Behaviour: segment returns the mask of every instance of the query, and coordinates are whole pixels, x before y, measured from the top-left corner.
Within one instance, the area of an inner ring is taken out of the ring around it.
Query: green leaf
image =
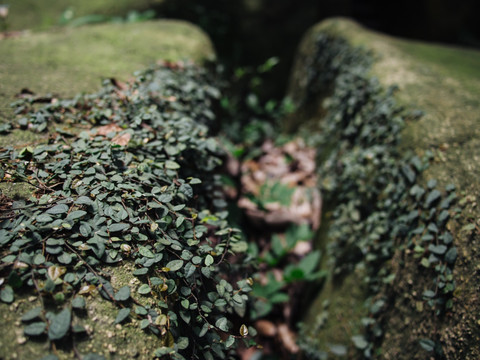
[[[167,160],[165,163],[165,167],[168,169],[173,169],[171,170],[179,169],[180,167],[180,165],[174,161],[170,160]]]
[[[214,262],[214,258],[209,254],[205,257],[205,261],[204,261],[206,266],[209,266],[213,264]]]
[[[69,208],[66,204],[58,204],[47,210],[46,213],[55,215],[62,214],[68,212]]]
[[[148,273],[149,269],[147,268],[138,268],[140,269],[136,269],[133,271],[133,275],[138,276],[144,275]]]
[[[155,258],[155,254],[150,250],[147,247],[141,246],[139,248],[139,253],[143,256],[149,258]]]
[[[14,293],[13,288],[9,285],[5,285],[5,286],[0,292],[0,300],[6,303],[12,303],[14,300]]]
[[[46,259],[42,254],[39,254],[35,255],[35,256],[33,260],[34,265],[40,265],[44,263],[45,263]]]
[[[189,339],[186,337],[179,337],[177,341],[176,342],[177,347],[179,350],[183,350],[187,348],[189,344]]]
[[[86,303],[84,298],[80,296],[78,296],[74,298],[71,303],[72,307],[76,309],[85,309]]]
[[[442,255],[447,251],[447,247],[444,245],[438,245],[430,244],[428,247],[428,248],[430,251],[431,252],[438,255]]]
[[[121,323],[122,322],[129,316],[131,309],[129,308],[122,308],[124,309],[120,309],[118,313],[114,323],[117,324]]]
[[[50,215],[46,214],[40,214],[42,215],[38,215],[36,219],[38,223],[45,223],[53,221],[53,219]]]
[[[39,318],[42,312],[42,308],[41,307],[37,307],[32,309],[23,315],[21,318],[22,321],[26,322]]]
[[[445,260],[448,264],[453,265],[455,262],[457,258],[458,254],[456,247],[453,247],[449,249],[445,255]]]
[[[84,237],[89,237],[91,233],[92,229],[88,224],[81,224],[79,228],[80,234]]]
[[[228,325],[228,321],[226,317],[221,317],[216,321],[215,326],[221,330],[227,332],[229,329]]]
[[[303,271],[305,275],[312,273],[316,268],[319,262],[321,255],[320,251],[317,250],[312,252],[303,258],[298,265],[299,268]]]
[[[129,228],[130,226],[129,224],[123,223],[114,223],[109,226],[108,229],[111,232],[118,232],[123,231]]]
[[[184,262],[183,260],[173,260],[169,262],[168,262],[166,266],[171,271],[176,271],[180,270],[183,266]]]
[[[138,293],[142,294],[143,295],[149,294],[151,292],[151,288],[146,284],[142,284],[138,289]]]
[[[422,348],[428,352],[433,352],[435,348],[435,342],[429,339],[422,339],[418,341],[420,342],[419,343]]]
[[[142,330],[146,328],[150,325],[150,321],[147,319],[142,319],[140,322],[140,329],[142,329]]]
[[[368,343],[362,335],[355,335],[357,336],[352,336],[352,338],[351,338],[356,348],[362,350],[368,347],[369,344]]]
[[[48,336],[50,340],[58,340],[63,338],[67,333],[70,327],[71,317],[71,313],[69,309],[64,309],[58,314],[53,316],[50,322],[50,325],[48,331]]]
[[[430,208],[435,202],[441,198],[441,193],[437,190],[432,190],[428,195],[425,201],[425,208]]]
[[[228,348],[232,346],[235,342],[235,339],[231,334],[227,339],[225,343],[225,347]]]
[[[177,217],[176,222],[175,224],[177,228],[181,226],[183,223],[185,219],[185,217],[181,215]]]
[[[92,205],[93,203],[91,199],[89,197],[85,196],[80,196],[75,202],[75,204],[80,205]]]
[[[123,287],[119,289],[117,293],[115,295],[115,300],[120,301],[125,301],[129,299],[130,298],[131,290],[129,286],[123,286]]]
[[[24,330],[25,335],[32,336],[37,336],[41,335],[45,332],[47,325],[45,322],[36,322],[31,324],[30,324],[25,327]]]
[[[75,220],[80,218],[87,214],[87,212],[83,210],[75,210],[77,211],[72,211],[72,212],[68,214],[67,219],[70,220]]]

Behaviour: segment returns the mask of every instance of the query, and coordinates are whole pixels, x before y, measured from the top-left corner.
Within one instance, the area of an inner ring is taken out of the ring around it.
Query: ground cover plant
[[[22,149],[2,148],[1,182],[11,183],[26,182],[31,188],[31,198],[18,200],[4,199],[0,233],[1,251],[1,301],[10,303],[23,294],[34,294],[40,305],[22,315],[25,336],[44,339],[50,343],[54,358],[57,344],[86,332],[78,313],[87,307],[91,297],[99,295],[117,305],[116,324],[136,319],[141,328],[159,337],[164,345],[152,350],[157,357],[173,358],[196,357],[207,359],[227,357],[237,340],[247,336],[248,328],[237,321],[245,312],[250,284],[242,277],[241,266],[225,261],[234,253],[240,256],[247,248],[238,230],[229,226],[225,206],[214,171],[221,162],[221,149],[208,130],[215,118],[212,107],[221,95],[208,79],[206,70],[190,64],[166,63],[159,67],[138,73],[134,81],[127,84],[108,79],[100,92],[68,100],[48,99],[46,105],[37,108],[38,97],[26,96],[17,103],[18,126],[33,131],[52,131],[48,143],[28,146]],[[132,262],[137,282],[114,288],[109,280],[108,268],[126,262]]]
[[[427,182],[420,177],[432,157],[427,151],[421,159],[414,153],[401,148],[401,133],[406,121],[413,121],[423,114],[419,111],[405,112],[394,101],[395,88],[383,89],[376,79],[367,73],[374,59],[361,48],[355,48],[342,39],[319,33],[315,43],[315,50],[306,73],[307,86],[302,105],[307,113],[315,106],[318,96],[328,96],[324,103],[325,117],[315,130],[308,129],[310,143],[318,148],[320,188],[327,208],[327,250],[332,263],[328,265],[334,280],[341,283],[342,279],[357,270],[362,273],[367,290],[368,298],[365,304],[368,316],[362,319],[365,330],[363,334],[354,334],[350,344],[317,345],[315,341],[315,333],[323,328],[328,320],[328,309],[313,328],[303,334],[303,348],[312,356],[322,359],[330,354],[345,355],[350,345],[359,349],[354,358],[374,358],[382,356],[381,342],[384,334],[382,313],[393,305],[398,294],[396,286],[403,269],[416,274],[415,285],[420,293],[416,307],[425,319],[441,318],[452,309],[455,284],[453,269],[457,256],[452,233],[447,227],[448,219],[457,216],[460,210],[454,207],[456,196],[454,186],[450,185],[444,189],[437,189],[437,182],[433,179]],[[442,347],[438,340],[435,329],[431,329],[426,338],[417,338],[418,351],[422,354],[429,351],[433,356],[442,357]]]

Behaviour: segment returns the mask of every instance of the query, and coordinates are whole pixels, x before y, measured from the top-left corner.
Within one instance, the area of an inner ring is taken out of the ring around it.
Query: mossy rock
[[[141,12],[163,3],[163,0],[115,0],[99,1],[87,0],[83,1],[67,0],[19,0],[8,3],[8,15],[5,21],[6,30],[11,31],[15,31],[27,29],[40,30],[44,30],[60,24],[64,21],[75,19],[87,16],[95,15],[100,19],[114,16],[125,17],[131,11],[136,11]],[[93,17],[90,21],[95,20]]]
[[[403,40],[370,31],[350,20],[337,18],[328,20],[316,25],[305,36],[298,51],[289,91],[295,102],[300,103],[308,96],[308,73],[315,49],[315,42],[320,34],[346,40],[351,48],[362,47],[374,59],[368,75],[377,78],[384,89],[394,85],[398,87],[395,96],[397,103],[407,112],[422,110],[425,115],[417,119],[407,119],[399,146],[400,152],[412,151],[420,157],[429,152],[433,153],[433,159],[419,181],[424,183],[431,178],[438,179],[439,188],[454,183],[462,208],[460,215],[448,222],[447,228],[454,236],[454,243],[458,250],[458,256],[453,271],[456,289],[453,295],[453,308],[441,317],[421,306],[423,289],[429,275],[405,249],[399,248],[387,266],[395,273],[396,279],[388,291],[389,301],[382,315],[383,336],[375,345],[376,357],[386,359],[423,359],[436,356],[449,359],[476,359],[480,357],[480,347],[476,341],[479,331],[477,289],[480,257],[478,221],[480,214],[477,204],[480,187],[479,144],[480,100],[480,51]],[[317,331],[315,337],[319,347],[328,350],[328,345],[340,341],[353,343],[347,338],[358,330],[358,325],[366,313],[363,306],[369,293],[361,293],[359,273],[355,271],[338,284],[331,278],[324,287],[306,319],[308,329],[314,329],[322,317],[324,299],[330,299],[329,311],[335,314],[349,314],[344,316],[329,317],[327,325]],[[318,92],[313,107],[301,110],[295,119],[288,119],[287,128],[297,128],[301,122],[322,123],[326,111],[322,104],[323,99],[331,94],[332,89],[327,87]],[[428,353],[420,343],[420,339],[434,339],[442,348],[443,355]],[[343,284],[350,284],[350,296]],[[320,242],[325,243],[333,240],[323,237]],[[336,299],[349,296],[350,301]],[[327,71],[332,69],[316,69]]]
[[[0,122],[12,122],[14,117],[14,109],[10,106],[22,89],[27,89],[38,95],[51,94],[55,97],[68,98],[80,93],[93,92],[100,88],[103,79],[115,78],[121,81],[128,80],[135,71],[144,69],[160,60],[170,61],[189,60],[200,63],[216,58],[213,47],[207,35],[195,26],[187,22],[170,20],[126,24],[105,24],[76,28],[64,28],[38,33],[28,33],[15,37],[0,40],[0,81],[2,85],[0,96]],[[10,135],[0,137],[0,147],[11,146],[19,146],[47,139],[48,133],[36,134],[15,129]],[[28,189],[24,187],[1,187],[8,197],[28,196]]]
[[[103,79],[113,78],[123,81],[129,80],[134,71],[145,69],[160,61],[193,61],[200,64],[215,58],[213,47],[208,37],[195,26],[182,21],[164,20],[131,24],[105,24],[86,27],[56,29],[48,32],[23,34],[19,36],[0,40],[0,81],[2,85],[0,96],[0,122],[11,122],[15,119],[10,103],[16,100],[16,95],[25,87],[39,95],[52,94],[56,97],[68,98],[80,93],[93,93],[99,89]],[[61,359],[71,359],[75,357],[74,350],[83,354],[91,353],[102,354],[107,358],[122,358],[151,359],[154,350],[164,345],[158,337],[146,333],[139,328],[136,319],[124,324],[113,324],[118,308],[97,296],[88,296],[83,325],[90,334],[91,341],[83,341],[76,344],[67,343],[58,345],[55,354]],[[12,304],[0,303],[0,315],[2,323],[0,334],[0,359],[39,359],[51,353],[43,338],[38,341],[26,341],[19,316],[38,305],[38,298],[27,295],[18,295]],[[48,137],[48,133],[34,134],[27,131],[15,130],[11,134],[0,136],[0,147],[13,146],[17,148],[43,141]],[[126,262],[125,265],[106,269],[111,274],[111,282],[116,287],[127,285],[135,287],[132,264]],[[3,183],[0,191],[9,198],[29,198],[31,189],[22,185]]]

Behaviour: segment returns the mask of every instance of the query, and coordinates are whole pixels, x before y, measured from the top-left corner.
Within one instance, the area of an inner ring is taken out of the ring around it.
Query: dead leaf
[[[114,123],[110,123],[110,124],[102,126],[96,128],[96,133],[99,135],[106,136],[110,133],[115,133],[119,132],[123,130],[124,129]]]
[[[278,337],[280,341],[283,345],[286,350],[294,354],[299,352],[299,348],[297,344],[296,343],[296,336],[294,332],[290,330],[288,326],[285,324],[280,324],[277,329],[278,331]]]
[[[274,323],[268,320],[259,320],[255,322],[254,326],[258,333],[262,336],[270,337],[274,337],[277,333],[277,329]]]
[[[129,133],[123,133],[125,134],[120,134],[116,136],[112,139],[112,142],[118,145],[122,146],[126,146],[130,140],[131,138],[131,134]]]

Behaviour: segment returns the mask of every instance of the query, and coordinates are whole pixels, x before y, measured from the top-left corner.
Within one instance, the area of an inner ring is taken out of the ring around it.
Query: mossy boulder
[[[337,110],[324,99],[337,95],[335,80],[342,76],[341,63],[352,60],[344,52],[356,49],[368,55],[372,63],[364,68],[368,78],[376,79],[384,91],[391,86],[397,87],[392,96],[403,111],[405,121],[396,152],[399,156],[407,153],[430,158],[429,166],[419,175],[418,184],[428,189],[427,180],[437,179],[439,188],[454,184],[458,198],[457,209],[449,211],[450,216],[445,228],[454,236],[453,243],[458,254],[452,270],[455,287],[450,299],[451,308],[440,314],[429,307],[427,297],[440,291],[438,287],[431,293],[425,291],[432,283],[433,266],[422,265],[411,244],[395,241],[389,258],[377,270],[391,275],[376,293],[365,288],[365,268],[356,266],[340,278],[331,276],[307,316],[305,332],[310,347],[320,351],[361,358],[363,350],[369,348],[368,357],[388,359],[423,359],[427,358],[474,359],[480,357],[480,348],[477,341],[479,330],[477,291],[480,256],[477,200],[480,188],[479,145],[480,51],[403,40],[370,31],[347,19],[330,19],[315,26],[306,34],[299,48],[289,90],[290,97],[300,106],[299,112],[285,123],[288,128],[297,129],[308,124],[310,136]],[[347,46],[325,63],[325,68],[315,68],[314,57],[318,55],[317,41],[320,35],[333,39],[341,39]],[[381,298],[382,302],[375,315],[380,329],[374,337],[362,336],[361,323],[368,324],[372,314],[365,305],[374,303]],[[333,200],[328,204],[325,213],[324,230],[319,241],[320,246],[327,248],[339,240],[328,234],[329,215],[342,205]],[[312,89],[312,78],[322,73],[323,79]],[[320,150],[320,159],[327,158],[326,154],[334,145]],[[345,95],[344,101],[355,103],[352,97],[363,94]],[[326,261],[326,267],[333,272],[331,265]],[[437,285],[443,286],[437,278]]]
[[[144,69],[159,61],[175,61],[188,59],[199,63],[216,58],[213,47],[207,35],[195,26],[187,22],[171,20],[126,24],[105,24],[74,28],[59,28],[46,32],[28,33],[15,37],[0,40],[0,81],[3,85],[0,95],[0,123],[11,122],[14,117],[14,110],[10,105],[24,88],[38,95],[46,95],[50,94],[54,97],[69,98],[79,93],[94,92],[101,87],[102,80],[113,78],[122,81],[128,80],[135,71]],[[18,146],[48,138],[48,133],[36,134],[15,129],[10,135],[0,137],[0,147],[9,145]],[[25,193],[25,189],[16,188],[4,189],[10,197]]]
[[[49,94],[58,98],[70,98],[79,93],[95,93],[101,86],[102,80],[112,78],[122,81],[128,81],[135,71],[145,69],[158,62],[187,60],[202,64],[215,58],[213,47],[208,37],[196,27],[186,22],[169,20],[127,24],[105,24],[86,27],[56,29],[48,32],[30,33],[0,40],[0,81],[2,85],[0,97],[0,123],[14,122],[15,115],[10,105],[23,88],[42,96]],[[140,329],[136,320],[122,325],[114,322],[118,309],[114,305],[95,296],[88,296],[85,310],[78,315],[85,320],[84,327],[90,335],[91,341],[74,344],[68,341],[58,344],[54,352],[61,359],[70,359],[81,353],[103,354],[108,358],[128,358],[151,359],[156,348],[166,345],[159,337],[150,336]],[[44,337],[37,341],[27,341],[19,318],[27,311],[40,305],[41,300],[27,291],[17,295],[12,304],[0,303],[0,315],[2,322],[0,333],[0,359],[39,359],[51,352]],[[49,137],[48,133],[35,134],[22,130],[15,130],[10,134],[0,136],[0,148],[12,147],[18,148],[43,142]],[[111,275],[111,282],[115,289],[127,285],[134,287],[139,284],[132,274],[134,264],[126,262],[123,266],[111,267],[105,270]],[[28,198],[32,192],[28,187],[10,183],[3,183],[1,189],[2,198]]]

